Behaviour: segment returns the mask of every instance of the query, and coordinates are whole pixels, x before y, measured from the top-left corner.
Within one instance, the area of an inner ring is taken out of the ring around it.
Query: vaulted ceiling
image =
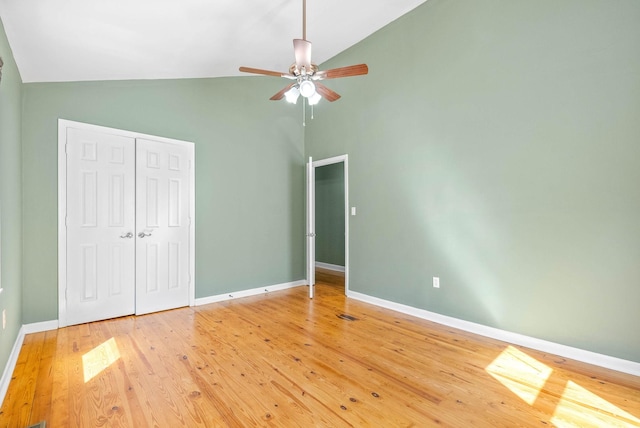
[[[293,61],[292,39],[302,37],[302,0],[13,0],[0,0],[0,15],[23,81],[37,82],[215,77],[241,75],[237,70],[240,65],[286,72]],[[338,54],[427,0],[307,0],[307,39],[313,43],[313,61],[319,64]]]

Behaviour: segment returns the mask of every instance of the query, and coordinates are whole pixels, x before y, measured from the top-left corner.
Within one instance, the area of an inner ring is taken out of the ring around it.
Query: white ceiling
[[[240,65],[285,72],[293,61],[292,39],[302,37],[302,0],[0,0],[0,15],[23,81],[38,82],[215,77],[241,75],[237,70]],[[307,39],[313,43],[313,62],[320,64],[353,45],[427,0],[307,0]]]

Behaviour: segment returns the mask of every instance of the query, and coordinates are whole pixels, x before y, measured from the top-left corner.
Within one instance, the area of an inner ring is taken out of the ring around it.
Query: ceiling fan
[[[269,99],[276,101],[284,98],[288,101],[295,104],[300,95],[312,106],[316,104],[323,98],[330,102],[337,101],[341,96],[318,81],[353,76],[364,75],[368,74],[368,66],[364,64],[355,65],[321,71],[316,64],[311,62],[312,43],[306,39],[306,0],[303,0],[303,34],[302,39],[293,39],[295,62],[290,67],[288,72],[280,72],[241,66],[238,71],[249,73],[286,78],[293,81]]]

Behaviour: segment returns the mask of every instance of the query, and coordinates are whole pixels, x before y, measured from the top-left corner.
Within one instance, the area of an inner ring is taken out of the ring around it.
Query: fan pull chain
[[[313,121],[314,117],[314,105],[311,105],[311,118]]]

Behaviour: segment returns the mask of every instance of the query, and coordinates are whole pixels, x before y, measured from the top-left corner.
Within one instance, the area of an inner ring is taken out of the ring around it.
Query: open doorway
[[[343,155],[316,161],[310,159],[307,190],[310,197],[308,208],[308,257],[308,275],[309,283],[315,285],[317,272],[319,282],[335,286],[344,287],[344,294],[348,292],[349,257],[348,244],[349,240],[348,193],[348,155]],[[313,285],[310,289],[310,297],[314,296]]]

